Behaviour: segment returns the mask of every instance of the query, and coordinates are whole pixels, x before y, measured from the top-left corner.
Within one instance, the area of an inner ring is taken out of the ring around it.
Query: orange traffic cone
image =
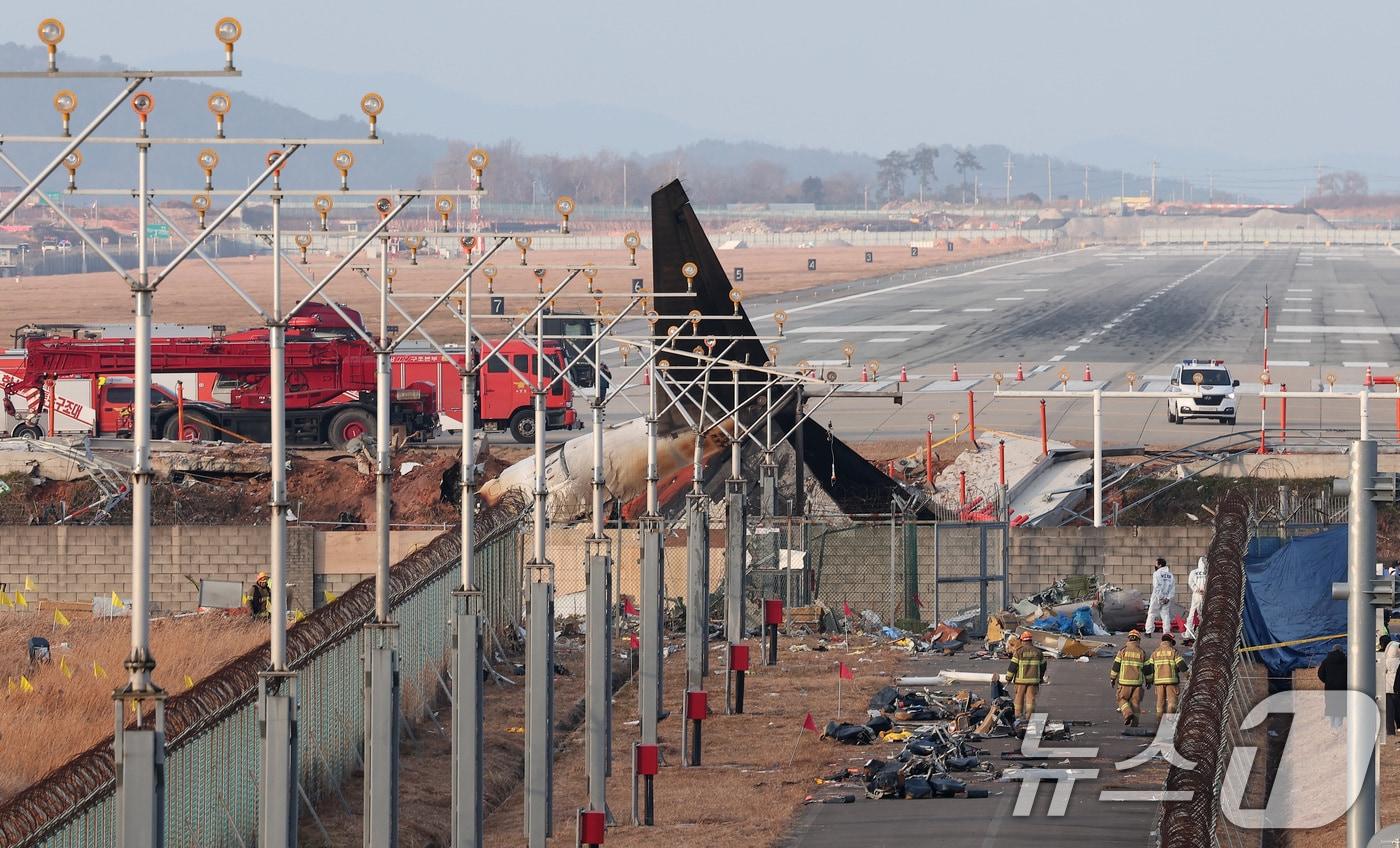
[[[958,367],[956,363],[953,363],[951,377],[951,382],[959,382],[959,378]]]
[[[1086,363],[1084,370],[1084,374],[1083,378],[1084,382],[1091,382],[1093,381],[1090,365]]]
[[[650,366],[644,369],[642,381],[642,385],[650,385],[650,375],[651,371]]]
[[[1368,364],[1366,367],[1364,384],[1368,389],[1374,386],[1372,366]]]
[[[1022,364],[1018,362],[1017,370],[1015,378],[1015,382],[1020,382],[1024,381],[1024,374]]]
[[[863,365],[861,373],[861,382],[869,382],[869,377],[868,368]]]
[[[908,375],[906,366],[902,365],[901,368],[899,382],[908,382]]]

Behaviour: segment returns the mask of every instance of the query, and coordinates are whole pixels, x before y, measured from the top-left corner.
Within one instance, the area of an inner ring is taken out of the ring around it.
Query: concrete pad
[[[873,382],[863,383],[856,383],[845,386],[843,390],[854,392],[876,392],[891,388],[898,381],[894,379],[886,379]]]
[[[936,380],[916,390],[918,392],[954,392],[971,390],[983,381],[982,379],[961,379],[956,381],[950,380]]]

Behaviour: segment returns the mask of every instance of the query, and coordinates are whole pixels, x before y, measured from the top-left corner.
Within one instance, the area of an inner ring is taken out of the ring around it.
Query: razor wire
[[[234,659],[184,693],[169,698],[166,707],[166,835],[171,845],[232,846],[243,848],[256,830],[261,746],[257,710],[258,674],[270,665],[265,644]],[[298,673],[301,689],[298,724],[299,781],[303,794],[314,801],[335,790],[361,765],[359,749],[363,730],[361,686],[360,630],[374,614],[374,580],[370,577],[287,629],[289,668]],[[0,847],[14,848],[117,848],[116,772],[111,735],[0,805]],[[429,703],[450,649],[449,616],[450,594],[459,584],[460,534],[448,531],[399,562],[390,570],[390,602],[399,625],[405,718]],[[476,549],[483,613],[495,627],[518,624],[521,613],[522,554],[519,504],[511,502],[478,516],[482,537]]]
[[[1172,765],[1164,788],[1170,798],[1175,793],[1186,793],[1189,800],[1163,801],[1159,831],[1161,848],[1202,848],[1221,845],[1218,823],[1229,749],[1236,740],[1239,721],[1253,704],[1245,701],[1254,694],[1254,683],[1240,683],[1244,679],[1255,680],[1258,675],[1243,675],[1239,650],[1245,585],[1244,557],[1249,540],[1249,503],[1240,493],[1230,493],[1221,504],[1215,519],[1215,533],[1206,556],[1209,564],[1205,601],[1188,685],[1183,698],[1174,743],[1181,757],[1195,765],[1190,769]],[[1226,844],[1234,844],[1235,834],[1229,833]]]

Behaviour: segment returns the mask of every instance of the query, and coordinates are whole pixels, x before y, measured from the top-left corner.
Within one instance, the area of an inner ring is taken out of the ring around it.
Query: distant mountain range
[[[756,165],[776,166],[789,186],[811,177],[869,188],[872,208],[882,200],[874,184],[880,155],[805,147],[791,148],[756,142],[702,138],[678,148],[631,152],[625,161],[642,165],[633,179],[645,179],[669,171],[686,176],[728,171],[739,175]],[[350,186],[428,187],[436,166],[450,151],[462,151],[462,140],[430,135],[392,132],[392,103],[386,113],[383,145],[353,147],[356,163],[350,174]],[[1032,193],[1047,198],[1047,180],[1053,180],[1055,196],[1075,201],[1085,195],[1085,165],[1037,154],[1017,154],[998,144],[971,147],[982,169],[967,174],[969,201],[975,177],[984,204],[1006,199],[1006,159],[1012,160],[1012,196]],[[75,129],[83,125],[120,90],[120,80],[4,80],[6,108],[0,126],[4,135],[57,135],[61,124],[51,100],[60,87],[74,90],[80,103],[72,121]],[[233,103],[225,128],[229,137],[329,137],[354,139],[367,137],[367,121],[360,115],[318,119],[300,109],[231,87]],[[206,137],[214,133],[214,119],[205,106],[209,95],[220,88],[217,81],[156,80],[147,87],[157,100],[149,126],[155,136]],[[129,145],[91,145],[83,146],[84,161],[78,173],[78,186],[135,187],[135,153]],[[196,160],[199,145],[155,145],[150,156],[152,186],[197,189],[204,181]],[[339,176],[331,164],[333,148],[317,147],[298,152],[283,174],[283,185],[292,188],[336,185]],[[218,148],[221,159],[214,181],[217,188],[240,188],[259,172],[268,147],[224,144]],[[1118,194],[1121,183],[1129,194],[1145,194],[1150,186],[1146,177],[1100,169],[1088,168],[1088,194],[1095,199]],[[43,68],[45,60],[43,48],[0,43],[0,68]],[[60,149],[61,145],[10,144],[3,148],[27,173],[32,173]],[[958,151],[950,144],[940,144],[933,191],[962,186],[963,178],[953,167]],[[552,137],[545,128],[517,140],[544,181],[546,166],[533,161],[552,159]],[[98,135],[136,135],[138,119],[125,104],[110,117]],[[122,66],[106,58],[95,60],[64,54],[65,69],[119,70]],[[509,122],[516,127],[548,127],[547,115],[540,114]],[[291,82],[281,95],[301,100],[318,95]],[[0,186],[17,186],[25,181],[0,169]],[[62,168],[46,187],[59,190],[67,180]],[[267,90],[265,69],[258,76],[257,90]],[[416,115],[409,125],[428,126],[428,118]],[[664,135],[676,138],[684,128],[670,127]],[[905,189],[917,197],[917,186],[910,177]],[[554,126],[579,126],[579,121],[560,120]],[[436,169],[445,185],[452,181],[442,169]],[[545,192],[560,191],[558,186],[539,185]],[[496,139],[480,139],[489,150]]]

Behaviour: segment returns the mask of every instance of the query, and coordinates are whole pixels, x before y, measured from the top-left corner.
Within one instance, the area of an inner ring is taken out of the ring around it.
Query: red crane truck
[[[106,436],[130,436],[133,399],[134,342],[130,337],[90,339],[29,335],[13,357],[0,357],[0,435],[41,438],[47,433],[84,433]],[[152,371],[159,376],[152,384],[152,436],[170,439],[209,440],[226,436],[264,442],[270,439],[267,330],[259,328],[222,336],[162,338],[152,340]],[[375,358],[370,347],[353,336],[346,323],[327,306],[311,303],[289,320],[286,350],[288,443],[293,444],[330,444],[338,448],[375,430]],[[460,430],[462,413],[459,352],[450,363],[437,354],[397,354],[391,357],[393,427],[409,438],[428,439],[439,430]],[[478,376],[477,424],[485,429],[507,429],[520,442],[533,440],[532,385],[518,380],[495,355]],[[582,426],[572,406],[572,387],[559,380],[546,396],[548,430]],[[531,344],[514,340],[490,346],[520,371],[533,377],[537,366]],[[563,366],[561,348],[547,344],[547,373]],[[177,397],[172,377],[183,377],[184,391]]]
[[[218,338],[152,339],[152,372],[214,372],[241,380],[227,404],[200,400],[181,401],[162,387],[152,386],[152,437],[169,439],[214,440],[226,436],[264,443],[270,439],[269,349],[265,341]],[[288,444],[310,445],[328,443],[338,448],[375,431],[375,359],[368,346],[356,340],[316,339],[291,341],[286,345],[286,419]],[[64,377],[97,378],[91,383],[94,430],[97,435],[122,435],[130,432],[132,385],[124,376],[135,371],[135,343],[129,340],[31,339],[25,342],[24,370],[18,382],[4,387],[6,414],[15,414],[9,395],[29,389],[39,391],[38,408],[45,408],[43,393]],[[392,425],[410,439],[430,437],[436,430],[436,395],[432,385],[418,384],[394,390],[391,405]]]

